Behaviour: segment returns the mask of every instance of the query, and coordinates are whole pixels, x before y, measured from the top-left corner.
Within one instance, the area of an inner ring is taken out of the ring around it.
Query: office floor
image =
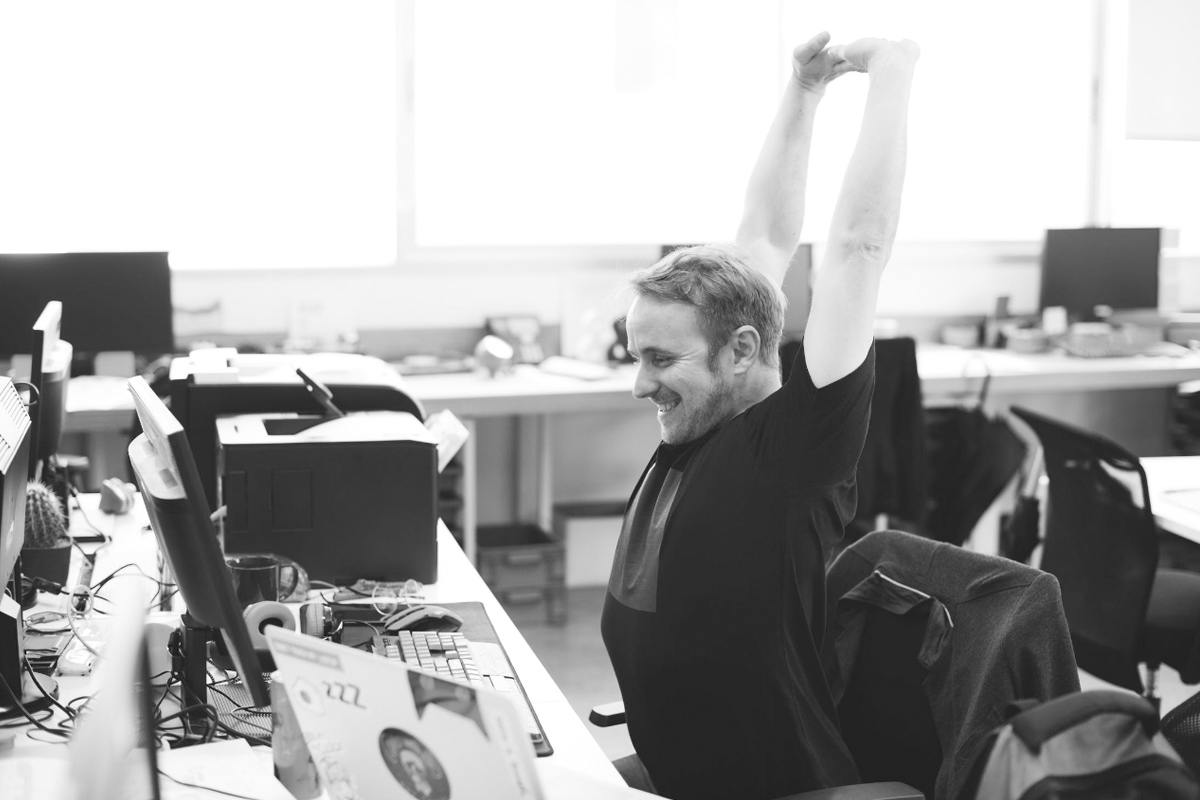
[[[600,636],[600,617],[605,591],[604,586],[567,589],[568,618],[565,626],[548,625],[542,605],[505,607],[511,617],[580,717],[586,721],[589,708],[619,699],[619,691]],[[1183,685],[1176,672],[1164,666],[1159,673],[1159,694],[1162,699],[1161,710],[1164,715],[1200,689],[1200,687]],[[625,726],[602,729],[587,725],[609,758],[618,758],[633,751]],[[1084,690],[1112,687],[1081,671],[1081,685]]]

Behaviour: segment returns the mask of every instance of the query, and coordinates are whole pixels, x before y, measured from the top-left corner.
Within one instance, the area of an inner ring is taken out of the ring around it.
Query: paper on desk
[[[430,416],[425,420],[425,426],[435,438],[438,454],[438,472],[442,472],[461,448],[469,436],[469,432],[465,425],[447,408]]]
[[[263,800],[294,800],[291,794],[274,776],[270,749],[262,748],[261,754],[253,750],[245,740],[237,739],[165,751],[158,754],[158,767],[163,776],[161,782],[161,792],[163,800],[208,800],[216,795],[210,789]],[[184,786],[180,782],[204,787],[200,789]]]

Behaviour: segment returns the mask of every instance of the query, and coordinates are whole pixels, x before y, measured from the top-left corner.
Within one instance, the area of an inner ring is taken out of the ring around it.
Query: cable
[[[21,701],[4,677],[0,674],[0,685],[9,699],[28,721],[33,724],[39,729],[49,734],[57,736],[67,736],[65,732],[48,727],[32,715]],[[53,716],[52,710],[49,716]]]
[[[80,501],[78,489],[68,481],[67,484],[68,490],[75,502],[76,507],[85,521],[92,530],[103,538],[103,544],[97,548],[97,552],[103,547],[112,543],[112,536],[103,530],[95,524]]]
[[[24,668],[31,678],[41,694],[53,705],[60,709],[67,715],[68,719],[72,719],[76,712],[60,703],[57,699],[47,692],[38,680],[27,658],[23,658],[22,661]]]

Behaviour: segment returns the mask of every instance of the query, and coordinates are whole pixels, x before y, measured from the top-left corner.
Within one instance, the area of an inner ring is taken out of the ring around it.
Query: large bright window
[[[583,2],[532,0],[444,2],[417,0],[415,20],[415,239],[417,245],[591,245],[731,239],[738,225],[746,179],[781,91],[777,0],[590,0]]]
[[[396,259],[397,125],[396,6],[389,0],[332,3],[309,0],[221,0],[194,2],[83,2],[3,3],[0,15],[0,251],[170,250],[173,267],[259,268],[390,264]]]
[[[924,49],[911,107],[909,168],[900,238],[912,240],[1038,240],[1047,227],[1074,227],[1086,222],[1093,43],[1092,0],[1014,0],[1002,10],[951,0],[871,0],[842,5],[808,0],[594,0],[578,3],[532,0],[451,3],[417,0],[415,22],[415,237],[417,245],[540,245],[702,241],[732,238],[739,218],[746,180],[788,74],[791,48],[822,28],[841,41],[869,35],[916,39]],[[819,115],[813,148],[805,239],[822,240],[859,124],[866,88],[865,76],[850,74],[829,89]]]
[[[1012,0],[1001,7],[958,0],[864,0],[850,4],[810,0],[783,0],[785,33],[797,41],[821,29],[829,30],[835,42],[867,36],[913,39],[922,47],[910,105],[907,173],[898,239],[975,241],[1040,240],[1047,228],[1084,225],[1087,209],[1090,99],[1094,49],[1091,0]],[[824,240],[842,175],[856,137],[866,93],[866,76],[847,74],[829,88],[819,114],[813,144],[805,238]]]
[[[1196,83],[1200,76],[1200,59],[1191,41],[1200,22],[1200,5],[1178,0],[1139,0],[1135,2],[1111,2],[1108,8],[1108,53],[1105,110],[1106,171],[1102,199],[1103,221],[1114,226],[1166,228],[1178,232],[1178,248],[1188,254],[1200,253],[1200,160],[1200,105],[1196,101]]]

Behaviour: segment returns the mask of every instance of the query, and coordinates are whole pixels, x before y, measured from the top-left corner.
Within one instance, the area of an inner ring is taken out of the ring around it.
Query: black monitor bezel
[[[171,273],[167,251],[130,251],[26,254],[0,253],[0,305],[0,359],[25,352],[35,312],[51,300],[63,300],[63,338],[73,343],[80,357],[107,351],[129,351],[152,359],[175,351]]]
[[[1048,229],[1044,238],[1040,261],[1039,292],[1039,310],[1058,306],[1065,307],[1071,321],[1092,321],[1096,306],[1107,306],[1115,311],[1157,309],[1159,305],[1162,232],[1160,228],[1127,228],[1088,227],[1073,229]],[[1136,243],[1145,248],[1144,262],[1107,270],[1093,278],[1104,277],[1103,286],[1097,280],[1077,281],[1079,269],[1074,252],[1085,246],[1090,253],[1102,252],[1108,254],[1121,251],[1114,245],[1123,240],[1126,247]],[[1120,280],[1114,284],[1110,277],[1120,273]],[[1134,242],[1139,237],[1146,241]]]
[[[30,481],[40,479],[39,468],[57,453],[65,426],[67,384],[71,375],[71,345],[61,338],[62,301],[49,301],[33,325],[30,373],[30,382],[36,389],[36,401],[31,403],[29,410],[33,431],[28,473]],[[51,373],[46,372],[46,360],[56,356],[63,362],[61,368]]]
[[[148,441],[158,452],[160,447],[154,440],[159,435],[163,438],[177,469],[184,497],[180,499],[161,499],[149,492],[138,470],[134,470],[157,540],[191,616],[201,623],[221,632],[241,679],[257,706],[269,706],[269,696],[258,655],[252,643],[211,518],[210,508],[183,428],[141,376],[129,379],[129,385],[144,432],[130,446],[131,458],[139,440]]]

